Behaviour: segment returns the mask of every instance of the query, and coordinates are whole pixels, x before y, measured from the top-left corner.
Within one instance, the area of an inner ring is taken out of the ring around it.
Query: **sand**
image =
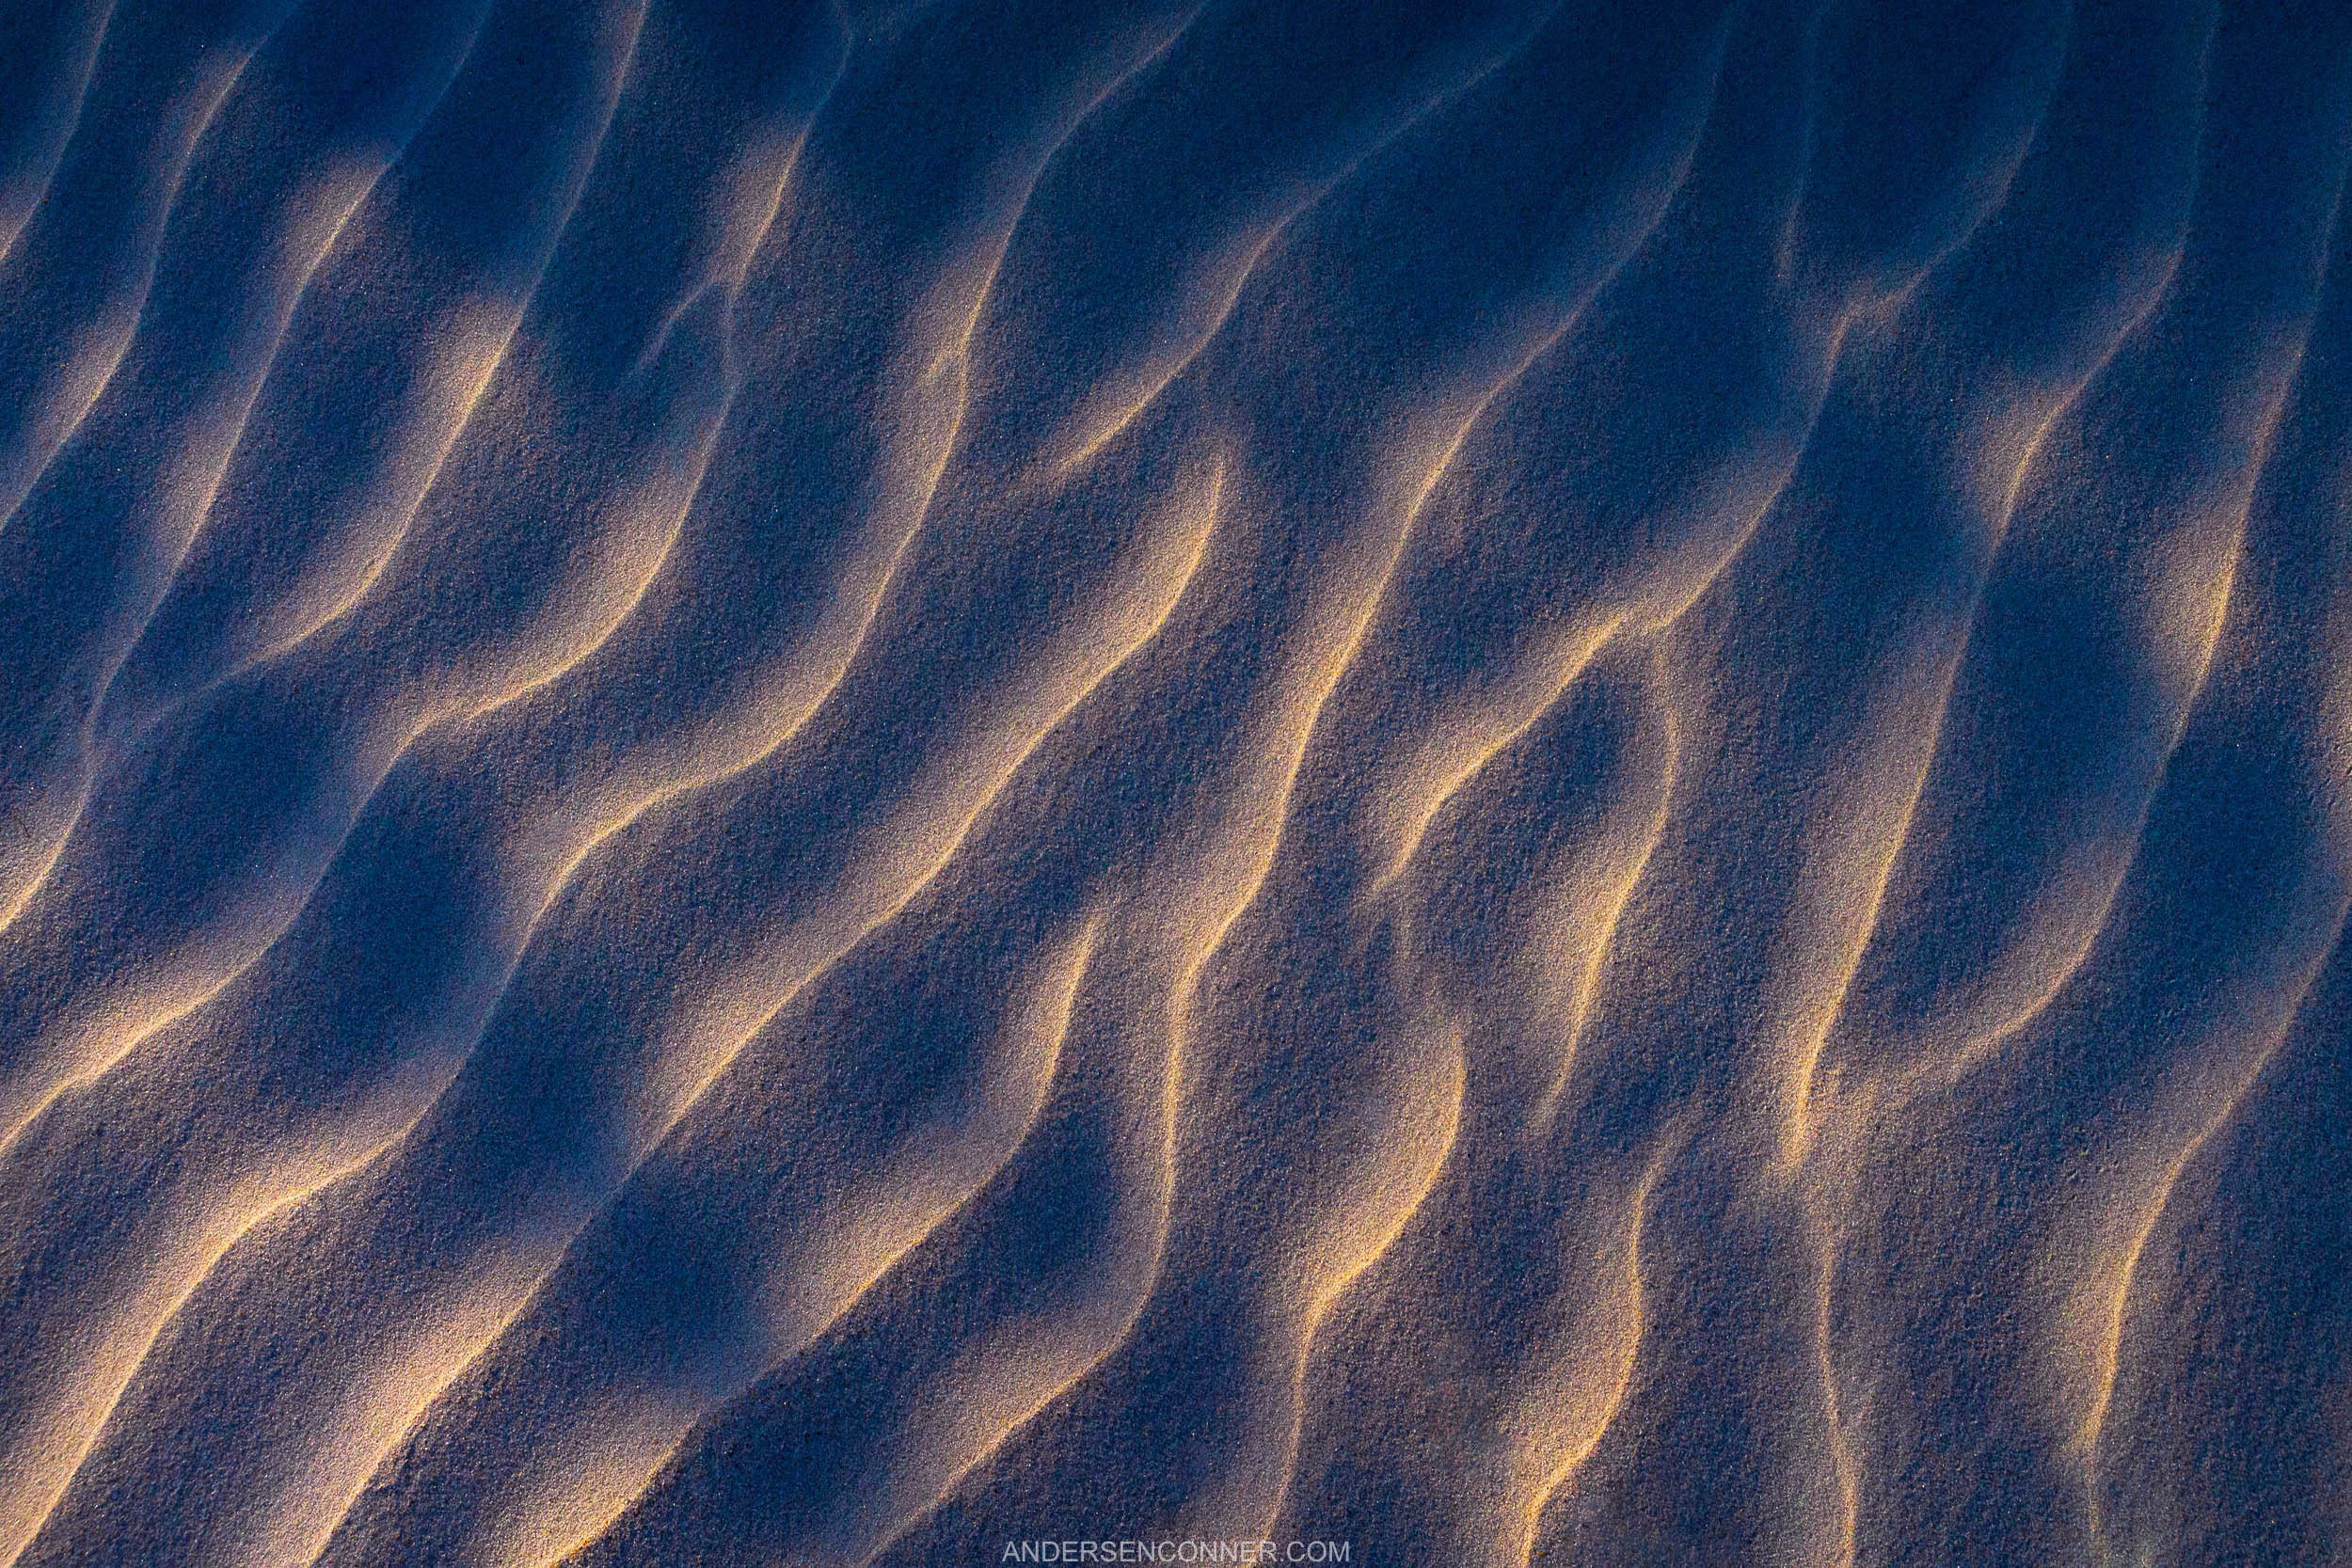
[[[2352,10],[2322,0],[0,0],[0,1568],[584,1568],[1122,1561],[2158,1568],[2352,1560]]]

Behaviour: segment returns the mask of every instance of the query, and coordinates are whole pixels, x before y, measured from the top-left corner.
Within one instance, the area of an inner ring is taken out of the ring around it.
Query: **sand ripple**
[[[2352,14],[2333,0],[1486,0],[1369,7],[1354,0],[42,0],[0,8],[0,1568],[993,1563],[1037,1541],[1343,1543],[1352,1564],[2303,1564],[2352,1551]]]

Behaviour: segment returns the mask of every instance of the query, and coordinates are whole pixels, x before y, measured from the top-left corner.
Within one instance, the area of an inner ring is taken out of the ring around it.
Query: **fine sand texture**
[[[908,1568],[1014,1561],[1343,1561],[1349,1568],[2326,1568],[2352,1552],[2352,5],[2292,0],[0,0],[0,1568]]]

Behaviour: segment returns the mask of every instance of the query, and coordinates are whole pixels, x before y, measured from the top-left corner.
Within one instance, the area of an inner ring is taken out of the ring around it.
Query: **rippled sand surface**
[[[1257,1542],[1357,1564],[2161,1566],[2352,1561],[2352,9],[2338,0],[0,0],[0,1562],[16,1568],[970,1564]]]

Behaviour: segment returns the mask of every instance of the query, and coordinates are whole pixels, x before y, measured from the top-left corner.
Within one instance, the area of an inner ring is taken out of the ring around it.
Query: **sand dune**
[[[2352,1228],[2345,1221],[2352,736],[2352,14],[2319,0],[1518,0],[1370,6],[1328,0],[0,0],[0,1568],[1257,1560],[1417,1564],[2304,1564],[2352,1555]]]

